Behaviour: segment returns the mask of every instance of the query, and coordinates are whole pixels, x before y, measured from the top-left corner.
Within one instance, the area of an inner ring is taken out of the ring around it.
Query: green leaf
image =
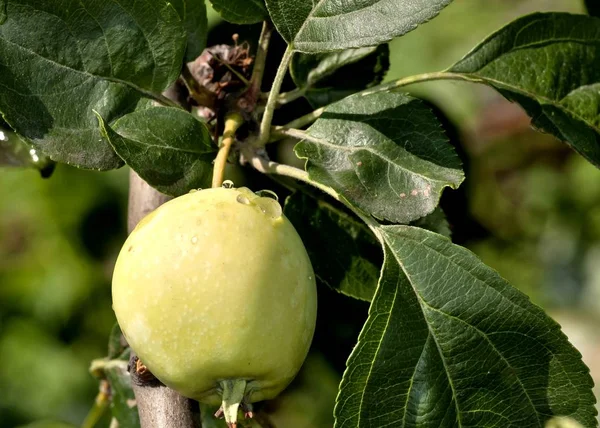
[[[7,0],[0,0],[0,25],[1,25],[6,21],[7,17],[7,10],[6,12],[7,6]]]
[[[166,194],[179,195],[189,192],[190,189],[210,187],[212,171],[212,162],[217,151],[206,125],[185,111],[177,108],[163,107],[156,107],[128,114],[118,120],[110,127],[98,116],[103,135],[109,140],[116,153],[151,186]]]
[[[381,92],[367,95],[357,94],[329,106],[321,117],[303,134],[307,137],[296,146],[296,153],[299,157],[308,159],[306,167],[311,179],[334,189],[354,205],[378,218],[382,218],[396,223],[407,223],[431,213],[437,205],[443,188],[449,186],[456,189],[463,179],[460,161],[449,143],[434,114],[420,101],[403,94]]]
[[[570,416],[587,427],[597,426],[591,377],[579,354],[552,319],[467,250],[434,233],[410,226],[380,226],[385,250],[385,261],[377,293],[373,300],[368,319],[348,363],[335,408],[336,427],[396,426],[415,427],[544,427],[544,422],[554,416]]]
[[[194,61],[202,52],[206,46],[208,31],[208,25],[206,5],[204,0],[171,0],[171,3],[178,13],[182,21],[187,34],[187,47],[185,53],[185,61],[188,62]]]
[[[107,143],[101,138],[93,110],[97,110],[108,123],[140,106],[142,94],[149,92],[159,93],[178,77],[182,63],[186,35],[177,13],[169,3],[159,0],[108,0],[99,2],[90,0],[7,0],[7,21],[0,28],[0,111],[8,124],[18,133],[54,160],[92,169],[109,169],[119,167],[122,163]]]
[[[377,45],[408,32],[437,15],[452,0],[364,0],[349,2],[334,0],[266,0],[266,4],[272,20],[281,35],[296,50],[304,52],[324,52],[356,47],[372,46]]]
[[[306,247],[314,268],[315,273],[320,280],[336,291],[355,298],[369,301],[373,296],[377,285],[381,258],[379,245],[375,237],[363,223],[340,209],[324,201],[317,200],[299,192],[287,198],[284,209],[285,213],[300,235]]]
[[[411,221],[411,225],[425,229],[439,234],[446,237],[451,238],[451,233],[450,226],[447,219],[445,214],[442,209],[438,205],[433,212],[426,216],[412,222]]]
[[[269,17],[264,0],[211,0],[213,7],[221,16],[225,20],[237,24],[252,24],[263,21],[268,19]]]
[[[389,48],[386,43],[378,46],[354,49],[348,49],[341,51],[317,55],[298,53],[294,55],[290,67],[291,74],[295,83],[298,87],[306,90],[305,96],[314,108],[327,105],[332,103],[361,90],[380,83],[389,67]]]
[[[139,428],[140,424],[138,410],[131,384],[131,378],[127,368],[127,361],[113,360],[106,364],[105,373],[111,387],[111,402],[110,406],[113,417],[119,422],[119,428]]]
[[[488,38],[449,70],[486,83],[496,88],[507,98],[520,104],[532,118],[533,125],[539,129],[549,133],[566,142],[595,165],[600,166],[600,19],[582,15],[572,15],[564,13],[537,13],[516,20]]]

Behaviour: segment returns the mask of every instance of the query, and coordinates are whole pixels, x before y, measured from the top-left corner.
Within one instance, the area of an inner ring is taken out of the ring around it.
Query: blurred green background
[[[104,173],[85,171],[59,165],[50,179],[42,179],[38,170],[19,168],[1,168],[0,177],[0,427],[12,427],[40,419],[55,419],[80,425],[91,405],[99,385],[87,372],[91,360],[105,355],[108,334],[115,320],[110,304],[110,281],[113,263],[126,234],[127,169]],[[553,138],[530,131],[528,120],[519,109],[485,87],[459,83],[427,83],[410,89],[439,107],[450,120],[450,132],[464,156],[468,179],[460,191],[444,194],[443,206],[449,216],[456,242],[466,246],[552,314],[581,351],[598,384],[600,372],[600,172]],[[577,0],[456,0],[438,18],[391,44],[391,67],[386,80],[418,73],[443,69],[466,53],[485,36],[518,16],[537,10],[557,10],[583,13],[584,8]],[[339,312],[321,322],[313,354],[295,385],[280,401],[266,405],[278,427],[331,427],[331,411],[343,365],[366,314],[366,305],[348,301],[328,290],[320,290],[322,301],[335,302]],[[213,12],[210,25],[215,27],[219,21]],[[0,153],[6,142],[0,141]]]

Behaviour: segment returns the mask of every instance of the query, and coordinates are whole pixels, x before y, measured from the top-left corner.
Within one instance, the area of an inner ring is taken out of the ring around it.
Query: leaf
[[[334,189],[352,204],[378,218],[382,218],[397,223],[407,223],[431,213],[437,205],[443,187],[457,188],[463,178],[460,162],[433,113],[420,101],[403,94],[381,92],[366,95],[356,94],[327,107],[324,113],[306,132],[306,138],[295,146],[298,157],[308,159],[306,167],[311,179]]]
[[[597,426],[591,377],[579,354],[552,319],[467,250],[434,233],[408,226],[380,226],[386,256],[377,293],[373,300],[368,319],[348,363],[336,405],[336,427],[394,426],[415,427],[541,427],[553,416],[568,416],[589,427]]]
[[[272,20],[281,35],[297,51],[317,53],[352,48],[377,45],[408,32],[437,15],[452,0],[364,0],[349,2],[334,0],[266,0],[266,4]]]
[[[7,18],[7,0],[0,0],[0,25],[4,24]]]
[[[254,24],[268,19],[269,17],[264,0],[211,0],[213,7],[221,16],[225,20],[237,24]]]
[[[449,238],[451,237],[451,232],[449,223],[443,210],[438,205],[433,212],[426,216],[412,222],[411,221],[411,225],[422,228]]]
[[[378,46],[346,50],[318,55],[298,53],[294,55],[290,67],[291,74],[297,87],[306,89],[305,96],[314,108],[325,106],[361,90],[380,83],[389,67],[389,48],[386,43]]]
[[[532,118],[533,125],[539,129],[549,133],[566,142],[596,166],[600,166],[600,19],[582,15],[572,15],[564,13],[537,13],[516,20],[488,38],[449,70],[482,81],[496,88],[507,98],[520,104]]]
[[[185,54],[185,61],[188,62],[194,61],[202,52],[206,47],[208,31],[208,25],[206,5],[204,0],[171,0],[171,3],[178,13],[182,21],[187,34],[187,46]]]
[[[585,0],[585,5],[589,15],[593,16],[600,17],[600,3],[597,2],[597,0]]]
[[[113,360],[107,364],[105,370],[106,375],[111,387],[111,402],[110,406],[112,415],[119,423],[119,428],[140,428],[140,423],[137,405],[131,385],[131,378],[127,368],[127,361]]]
[[[160,0],[108,0],[99,2],[90,0],[7,0],[7,19],[0,29],[0,112],[14,130],[54,160],[92,169],[109,169],[121,166],[122,162],[100,135],[93,110],[97,110],[108,123],[140,107],[142,94],[149,92],[159,93],[178,77],[182,62],[186,35],[176,11],[167,2]]]
[[[376,288],[381,260],[379,244],[372,234],[364,224],[345,212],[324,201],[320,201],[299,192],[287,198],[284,209],[285,213],[300,235],[306,247],[316,274],[319,279],[333,289],[348,296],[367,301],[371,300]]]
[[[117,120],[111,128],[98,116],[103,135],[109,140],[116,153],[151,186],[166,194],[179,195],[189,192],[190,189],[211,187],[212,163],[216,153],[216,147],[212,145],[212,140],[206,125],[185,111],[177,108],[162,107],[153,108],[129,114]]]

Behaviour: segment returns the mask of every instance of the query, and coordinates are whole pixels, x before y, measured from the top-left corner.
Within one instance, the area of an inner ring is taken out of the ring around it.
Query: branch
[[[161,384],[155,378],[151,381],[145,380],[138,375],[134,369],[131,373],[133,390],[135,395],[140,418],[141,428],[192,428],[199,427],[200,414],[198,408],[198,403],[190,399],[183,397],[176,392]],[[159,206],[169,200],[170,198],[151,187],[132,170],[130,176],[128,219],[128,232],[132,231],[140,220]]]

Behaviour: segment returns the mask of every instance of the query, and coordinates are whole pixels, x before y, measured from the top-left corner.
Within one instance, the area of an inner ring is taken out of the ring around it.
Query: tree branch
[[[155,379],[147,380],[138,375],[135,369],[131,369],[133,391],[135,395],[140,418],[141,428],[195,428],[200,426],[200,416],[198,403],[181,395],[169,388],[163,385]],[[159,206],[169,200],[170,198],[151,187],[132,170],[130,176],[128,219],[128,232],[132,231],[140,220]]]

